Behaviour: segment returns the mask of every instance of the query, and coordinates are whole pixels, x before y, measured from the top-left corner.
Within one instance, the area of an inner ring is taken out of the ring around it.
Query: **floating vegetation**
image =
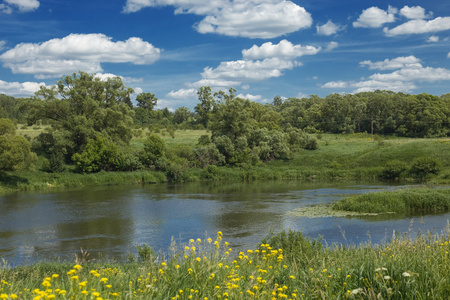
[[[288,215],[296,217],[320,218],[333,217],[339,217],[360,216],[376,216],[376,215],[392,213],[393,212],[378,213],[356,212],[352,211],[336,210],[333,209],[331,204],[321,204],[317,205],[298,208],[294,210],[287,213]]]

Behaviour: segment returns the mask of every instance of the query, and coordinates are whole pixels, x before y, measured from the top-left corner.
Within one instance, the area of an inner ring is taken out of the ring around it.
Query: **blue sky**
[[[415,94],[424,92],[437,95],[449,92],[450,76],[450,2],[433,0],[425,1],[386,1],[284,0],[90,0],[69,1],[51,0],[0,0],[0,93],[18,97],[31,95],[42,85],[51,86],[63,76],[80,70],[96,74],[100,77],[121,76],[127,86],[134,88],[137,94],[141,92],[155,93],[160,107],[176,108],[182,106],[193,108],[197,102],[196,92],[199,87],[209,85],[216,91],[234,87],[240,96],[262,103],[269,102],[277,95],[284,97],[325,96],[332,93],[350,93],[383,89]]]

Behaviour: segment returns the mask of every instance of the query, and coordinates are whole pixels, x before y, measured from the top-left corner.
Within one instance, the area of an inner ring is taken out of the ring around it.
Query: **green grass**
[[[138,255],[128,262],[90,261],[85,253],[74,262],[45,262],[29,266],[8,267],[5,263],[0,269],[0,299],[203,299],[416,299],[450,299],[450,259],[449,226],[439,235],[420,235],[414,239],[394,235],[391,241],[383,245],[337,246],[322,249],[318,243],[313,251],[300,251],[298,247],[291,247],[299,244],[308,248],[308,243],[299,234],[292,235],[294,239],[271,239],[253,249],[237,252],[232,249],[223,241],[221,231],[215,239],[192,240],[186,245],[173,245],[167,253],[156,254],[149,247],[139,247]],[[276,247],[282,244],[286,249]]]
[[[395,213],[432,212],[447,212],[450,208],[450,189],[438,189],[422,188],[420,189],[408,189],[395,191],[371,193],[353,196],[352,196],[339,200],[332,205],[332,209],[337,210],[367,213]]]

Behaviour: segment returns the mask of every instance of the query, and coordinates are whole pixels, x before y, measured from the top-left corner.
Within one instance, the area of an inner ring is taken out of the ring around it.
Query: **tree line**
[[[125,86],[120,77],[101,80],[93,74],[79,72],[62,78],[54,87],[43,87],[30,98],[15,98],[0,94],[0,127],[6,127],[0,133],[0,156],[3,162],[7,154],[20,147],[25,153],[12,164],[0,166],[1,170],[12,170],[30,165],[36,160],[34,152],[45,157],[44,170],[51,172],[60,172],[65,170],[67,164],[76,165],[77,172],[120,171],[131,171],[141,169],[153,169],[163,171],[175,177],[186,167],[213,168],[220,165],[241,166],[254,165],[274,159],[289,159],[294,151],[300,148],[313,150],[318,148],[317,138],[312,133],[340,133],[371,132],[413,137],[445,137],[449,135],[450,113],[450,94],[435,96],[427,94],[413,95],[381,91],[342,95],[332,94],[324,98],[312,95],[308,98],[283,98],[276,96],[271,103],[263,104],[236,97],[234,88],[213,93],[210,87],[201,87],[198,91],[198,102],[192,112],[186,107],[181,107],[172,112],[168,109],[155,109],[158,100],[153,93],[138,94],[134,106],[131,100],[132,89]],[[208,129],[211,134],[202,136],[194,148],[180,146],[174,149],[168,149],[161,138],[153,134],[145,140],[143,149],[131,149],[130,144],[134,129],[148,127],[154,131],[163,126],[170,132],[176,129]],[[49,129],[30,142],[15,136],[11,120],[29,125],[40,123],[49,125]]]

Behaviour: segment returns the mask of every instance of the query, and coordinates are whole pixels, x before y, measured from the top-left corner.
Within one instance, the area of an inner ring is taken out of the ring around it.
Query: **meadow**
[[[450,295],[450,280],[447,274],[450,270],[449,239],[450,227],[448,226],[440,235],[425,234],[413,239],[405,235],[394,234],[388,243],[381,245],[342,246],[322,247],[320,240],[311,241],[298,232],[289,231],[271,235],[254,248],[236,253],[222,238],[222,233],[218,232],[214,240],[210,238],[191,240],[185,246],[173,243],[168,253],[156,253],[146,245],[137,246],[137,253],[130,254],[127,262],[101,261],[91,261],[87,252],[78,253],[73,262],[43,262],[36,265],[28,265],[11,268],[5,262],[0,269],[0,299],[190,299],[408,299],[448,299]]]
[[[225,166],[202,168],[183,166],[178,170],[175,181],[182,182],[218,181],[295,180],[319,181],[352,180],[379,180],[388,165],[392,163],[403,166],[399,177],[386,179],[407,182],[430,182],[443,185],[450,183],[450,138],[432,139],[414,139],[377,136],[373,138],[368,134],[317,134],[319,148],[315,150],[299,149],[292,153],[289,159],[279,159],[256,165]],[[133,172],[102,172],[90,174],[81,174],[74,172],[74,166],[67,165],[66,171],[59,173],[48,173],[41,170],[44,159],[40,157],[34,169],[0,173],[0,193],[5,193],[24,190],[44,190],[62,188],[80,188],[92,186],[125,185],[132,185],[167,182],[171,180],[165,172],[150,170],[141,170]],[[152,133],[147,129],[137,129],[131,142],[131,148],[139,152],[149,134],[157,134],[165,141],[169,152],[176,153],[183,152],[183,147],[195,147],[200,136],[211,134],[205,130],[179,130],[171,132],[164,129]],[[439,162],[439,173],[417,176],[411,172],[411,165],[414,160],[423,156]],[[45,126],[32,128],[18,125],[17,134],[32,137],[45,130]]]

